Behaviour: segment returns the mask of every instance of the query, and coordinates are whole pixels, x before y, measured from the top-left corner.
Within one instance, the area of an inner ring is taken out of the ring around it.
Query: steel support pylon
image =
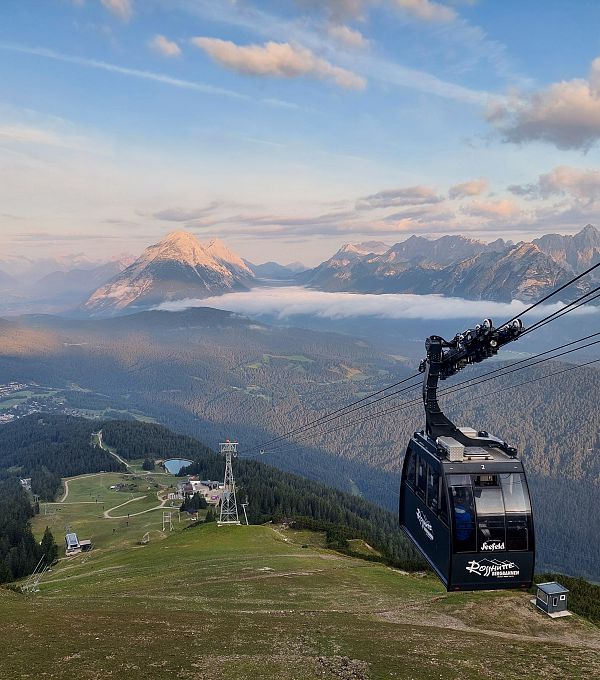
[[[221,503],[220,518],[217,525],[240,525],[237,506],[234,477],[232,467],[232,459],[237,453],[237,442],[228,442],[220,443],[220,451],[225,457],[225,466],[224,487]]]

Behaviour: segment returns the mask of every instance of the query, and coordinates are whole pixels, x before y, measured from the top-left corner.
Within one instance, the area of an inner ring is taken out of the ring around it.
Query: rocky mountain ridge
[[[320,290],[368,293],[390,293],[439,294],[475,299],[484,299],[507,302],[516,299],[530,302],[564,283],[577,273],[600,261],[600,231],[589,225],[574,236],[547,235],[535,241],[515,244],[501,239],[488,243],[459,235],[448,235],[432,240],[414,235],[379,254],[360,252],[360,245],[346,244],[332,258],[300,276],[301,283]],[[567,293],[589,289],[589,283],[584,281]]]
[[[560,264],[569,268],[577,274],[600,261],[600,231],[589,223],[578,233],[574,235],[549,234],[533,240],[534,244]]]
[[[42,280],[38,300],[46,303],[49,292],[54,291],[53,303],[72,301],[70,309],[78,305],[78,314],[94,317],[103,317],[149,309],[168,301],[203,298],[235,291],[244,291],[255,285],[268,285],[269,280],[287,281],[330,292],[435,294],[506,302],[517,299],[527,302],[538,298],[600,260],[600,232],[590,224],[573,236],[549,234],[529,242],[515,243],[501,239],[488,243],[461,235],[446,235],[434,240],[414,235],[391,246],[380,241],[344,244],[336,254],[313,269],[297,272],[298,264],[284,266],[274,262],[255,265],[243,259],[218,239],[203,243],[190,233],[183,231],[174,232],[161,241],[149,247],[132,263],[119,261],[94,270],[78,269],[53,273]],[[590,281],[583,280],[565,294],[571,296],[590,287]]]

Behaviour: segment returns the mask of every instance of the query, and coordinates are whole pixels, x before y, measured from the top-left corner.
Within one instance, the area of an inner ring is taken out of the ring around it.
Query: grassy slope
[[[36,517],[35,528],[38,535],[49,518],[59,538],[66,523],[85,537],[92,534],[97,548],[90,554],[61,561],[42,584],[40,593],[29,598],[0,589],[0,620],[12,623],[2,627],[0,679],[37,677],[43,669],[45,678],[143,678],[246,679],[387,678],[488,678],[597,677],[600,672],[600,632],[577,617],[553,621],[533,611],[525,594],[496,593],[446,594],[432,577],[408,576],[379,565],[338,555],[323,549],[320,535],[263,526],[220,528],[213,524],[183,530],[187,523],[175,523],[175,530],[166,536],[160,532],[161,510],[125,519],[105,519],[94,498],[101,498],[108,508],[130,496],[107,490],[119,475],[109,474],[70,480],[69,501],[54,517]],[[150,544],[141,547],[136,543],[145,531],[151,531]]]

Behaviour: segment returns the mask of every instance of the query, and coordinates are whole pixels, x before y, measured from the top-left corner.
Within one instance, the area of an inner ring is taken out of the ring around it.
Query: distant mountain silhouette
[[[489,244],[459,235],[446,236],[432,240],[414,235],[380,253],[365,252],[361,245],[346,244],[334,256],[317,267],[300,275],[298,280],[311,287],[327,291],[343,291],[365,293],[388,293],[441,294],[466,298],[505,301],[516,299],[527,301],[534,300],[600,260],[600,231],[590,225],[574,236],[547,235],[531,243],[523,242],[516,245],[499,239]],[[590,284],[583,281],[563,295],[572,297],[578,290],[586,290]]]

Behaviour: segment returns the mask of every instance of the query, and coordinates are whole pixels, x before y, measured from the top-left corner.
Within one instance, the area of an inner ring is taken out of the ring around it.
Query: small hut
[[[538,608],[553,618],[561,617],[571,615],[567,608],[567,601],[568,589],[556,582],[542,583],[537,585],[537,590],[535,603]]]

